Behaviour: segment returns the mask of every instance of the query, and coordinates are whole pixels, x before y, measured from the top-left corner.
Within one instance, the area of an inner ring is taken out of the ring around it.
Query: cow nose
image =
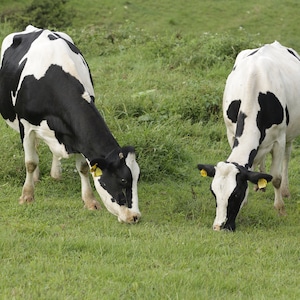
[[[219,225],[214,225],[213,228],[213,230],[218,231],[222,230],[221,229],[221,226]]]
[[[138,221],[139,217],[138,219],[138,216],[133,216],[133,221],[134,223]]]
[[[215,231],[219,231],[223,229],[225,222],[220,225],[218,224],[214,224],[213,227],[214,232]]]

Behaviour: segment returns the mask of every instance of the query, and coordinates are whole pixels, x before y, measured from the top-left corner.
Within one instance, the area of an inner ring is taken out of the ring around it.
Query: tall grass
[[[265,193],[254,193],[250,185],[249,202],[237,218],[237,230],[234,234],[213,232],[211,228],[215,214],[215,202],[209,190],[210,179],[202,179],[195,168],[198,162],[211,163],[226,159],[230,151],[226,137],[221,111],[222,94],[226,78],[232,67],[236,55],[241,49],[256,47],[274,37],[284,37],[283,42],[290,40],[296,27],[291,22],[298,18],[296,0],[289,6],[279,1],[251,2],[231,1],[193,1],[188,5],[182,1],[162,1],[125,3],[121,1],[84,1],[69,0],[77,14],[73,27],[66,28],[87,59],[95,81],[96,103],[111,130],[121,145],[130,144],[136,146],[141,172],[139,187],[140,208],[143,216],[141,222],[134,227],[121,224],[105,210],[93,212],[82,209],[79,178],[72,159],[63,161],[63,179],[56,182],[49,177],[51,155],[44,143],[39,145],[41,176],[36,188],[36,203],[26,206],[17,205],[25,175],[23,151],[17,134],[0,121],[0,149],[1,157],[0,180],[0,299],[295,299],[299,298],[298,280],[300,251],[298,238],[300,205],[299,174],[299,139],[295,143],[290,166],[290,182],[292,197],[286,201],[287,216],[280,219],[272,208],[274,193],[270,185]],[[11,23],[3,21],[0,25],[0,40],[14,29]],[[283,21],[278,18],[274,22],[275,6],[280,10]],[[289,46],[300,49],[297,35]],[[8,9],[10,1],[0,3],[0,7]],[[290,32],[283,24],[290,24]],[[25,6],[30,1],[21,1]]]

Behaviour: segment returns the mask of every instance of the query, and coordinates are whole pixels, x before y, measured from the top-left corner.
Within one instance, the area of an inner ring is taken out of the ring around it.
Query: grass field
[[[220,111],[224,85],[238,51],[276,40],[300,52],[300,38],[297,33],[300,4],[296,1],[168,1],[85,1],[70,0],[67,4],[76,14],[71,26],[62,29],[70,34],[87,59],[95,82],[96,103],[111,130],[121,145],[133,144],[137,151],[141,174],[139,189],[140,209],[142,213],[142,222],[131,226],[118,223],[116,218],[103,209],[95,212],[84,210],[80,194],[80,182],[73,159],[63,160],[63,179],[55,182],[49,175],[51,158],[49,151],[42,143],[39,148],[42,177],[36,188],[36,202],[31,205],[19,206],[18,202],[25,174],[23,152],[18,135],[0,121],[0,150],[1,156],[0,185],[0,299],[227,299],[300,299],[299,283],[300,261],[299,236],[300,195],[299,172],[300,139],[295,140],[290,166],[290,186],[292,197],[286,200],[287,217],[279,218],[273,208],[273,189],[270,184],[265,193],[255,193],[250,185],[249,201],[237,218],[237,229],[235,233],[212,231],[212,225],[215,215],[215,202],[209,190],[210,179],[201,178],[196,168],[197,163],[214,163],[226,159],[230,152]],[[28,5],[29,1],[5,1],[0,2],[0,10],[8,14]],[[14,29],[12,23],[1,16],[0,40]]]

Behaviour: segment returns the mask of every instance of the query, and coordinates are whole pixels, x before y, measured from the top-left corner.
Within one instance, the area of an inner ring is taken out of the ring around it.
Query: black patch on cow
[[[26,59],[25,58],[19,66],[19,64],[25,55],[29,50],[31,45],[40,35],[42,31],[23,34],[18,34],[14,36],[13,41],[11,46],[7,48],[3,55],[2,66],[0,70],[0,112],[4,119],[14,121],[16,117],[11,97],[11,92],[15,97],[16,92],[20,79],[21,74],[26,63]]]
[[[230,104],[228,108],[226,114],[227,112],[227,117],[234,123],[236,123],[237,122],[238,114],[240,108],[241,102],[241,100],[233,100]]]
[[[237,147],[239,144],[239,142],[237,138],[235,137],[234,139],[233,148]]]
[[[59,38],[53,34],[49,34],[48,36],[49,40],[56,40]]]
[[[260,131],[261,135],[259,142],[260,145],[264,139],[266,134],[266,130],[274,125],[277,125],[283,122],[284,115],[284,111],[282,106],[280,102],[276,96],[271,92],[267,92],[266,94],[260,92],[258,96],[258,102],[260,106],[260,110],[258,111],[257,118],[257,125]]]
[[[96,165],[102,170],[102,174],[99,180],[100,185],[112,196],[111,201],[119,204],[120,205],[127,205],[128,208],[132,208],[132,174],[130,169],[126,164],[126,158],[129,153],[135,153],[134,147],[126,146],[127,147],[117,148],[109,153],[104,157],[93,159],[89,162],[91,166]]]
[[[251,56],[258,52],[259,49],[258,49],[254,51],[247,56]]]
[[[259,149],[254,149],[250,152],[248,162],[245,166],[247,169],[251,168],[253,164],[253,162],[257,154],[258,150]]]
[[[244,114],[241,110],[238,116],[236,131],[235,135],[236,137],[240,137],[243,133],[245,124],[245,120],[247,116],[248,115]]]
[[[236,226],[235,223],[236,218],[241,207],[241,205],[245,197],[248,186],[247,180],[246,177],[243,172],[239,172],[236,176],[236,180],[237,184],[234,190],[230,196],[228,200],[227,213],[227,220],[223,228],[231,231],[235,231]]]
[[[285,109],[286,117],[286,125],[289,125],[290,118],[289,117],[289,112],[287,107],[287,105]]]
[[[132,208],[132,174],[129,168],[126,164],[125,160],[126,156],[125,156],[121,160],[117,154],[113,157],[107,159],[113,163],[108,164],[106,168],[102,170],[102,174],[99,180],[100,185],[111,195],[113,195],[112,202],[116,202],[120,205],[127,205],[128,208]]]
[[[235,135],[233,146],[233,148],[237,147],[239,144],[238,140],[237,138],[241,136],[242,136],[244,130],[245,124],[245,120],[247,116],[247,115],[240,111],[238,115],[237,122],[236,130]]]
[[[295,52],[291,49],[287,49],[287,51],[300,61],[299,57],[297,56]]]
[[[81,96],[85,90],[82,84],[73,76],[63,71],[61,66],[55,65],[51,65],[43,77],[38,80],[32,75],[25,77],[21,85],[16,102],[15,110],[19,118],[23,118],[33,125],[38,125],[45,119],[49,126],[55,133],[55,135],[59,142],[64,144],[68,153],[81,153],[90,158],[99,156],[119,147],[117,143],[113,138],[108,128],[103,119],[100,115],[93,102],[88,102]],[[59,87],[53,84],[59,82]],[[98,146],[103,143],[102,147]]]

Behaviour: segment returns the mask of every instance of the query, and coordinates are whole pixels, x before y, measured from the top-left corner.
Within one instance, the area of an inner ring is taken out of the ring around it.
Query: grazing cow
[[[92,80],[88,65],[68,34],[39,29],[29,25],[25,31],[8,35],[3,41],[1,55],[0,84],[0,113],[9,125],[14,129],[19,131],[25,154],[26,177],[19,203],[32,202],[34,199],[34,181],[37,180],[39,171],[38,166],[39,159],[36,149],[36,140],[41,139],[48,145],[53,155],[51,171],[51,176],[58,179],[61,175],[60,158],[68,158],[70,154],[76,154],[76,167],[81,178],[82,198],[86,208],[97,210],[100,206],[93,194],[89,179],[89,172],[93,174],[95,187],[108,211],[117,216],[120,222],[133,223],[137,222],[141,216],[138,206],[137,182],[139,175],[139,167],[135,159],[135,153],[133,147],[125,147],[121,148],[111,133],[94,104],[94,93]]]
[[[285,214],[284,203],[281,196],[289,197],[288,180],[288,164],[291,152],[292,142],[300,133],[300,56],[292,49],[286,48],[276,41],[260,48],[251,50],[244,50],[237,56],[234,67],[227,80],[223,98],[223,115],[227,131],[228,140],[232,149],[231,153],[225,162],[219,162],[216,166],[199,164],[198,167],[203,175],[213,177],[211,190],[216,199],[216,215],[213,226],[214,230],[226,229],[235,231],[235,219],[240,209],[247,199],[248,185],[247,181],[257,184],[259,189],[263,189],[268,181],[272,181],[275,193],[274,206],[281,216]],[[256,166],[260,165],[260,170],[264,172],[265,157],[268,153],[272,153],[272,161],[270,169],[270,175],[254,171]]]

